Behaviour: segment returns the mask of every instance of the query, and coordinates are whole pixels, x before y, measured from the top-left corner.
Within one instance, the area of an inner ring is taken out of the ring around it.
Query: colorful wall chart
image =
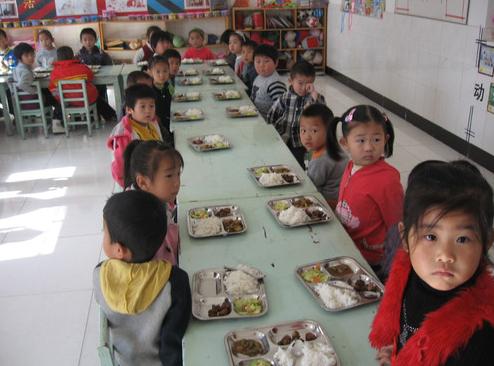
[[[371,17],[382,18],[385,11],[385,0],[343,0],[342,5],[342,11],[345,12],[360,15]]]
[[[150,14],[176,13],[184,12],[184,0],[147,0],[147,9]]]
[[[54,18],[56,15],[55,1],[51,0],[17,0],[18,15],[20,20],[47,19]]]

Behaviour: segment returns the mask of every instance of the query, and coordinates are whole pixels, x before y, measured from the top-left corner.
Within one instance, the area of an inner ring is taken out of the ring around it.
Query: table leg
[[[2,104],[3,108],[3,115],[6,126],[6,132],[8,136],[9,136],[13,135],[14,131],[13,130],[13,122],[10,117],[10,111],[8,102],[6,89],[8,85],[4,83],[0,83],[0,100]]]

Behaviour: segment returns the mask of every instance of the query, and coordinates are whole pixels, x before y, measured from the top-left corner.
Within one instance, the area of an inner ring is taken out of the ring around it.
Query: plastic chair
[[[110,339],[108,320],[100,308],[100,338],[99,345],[97,349],[100,361],[100,366],[114,366],[113,346],[112,345]]]
[[[44,132],[45,137],[48,137],[47,115],[52,119],[52,107],[44,105],[41,87],[39,81],[35,81],[32,85],[36,87],[37,93],[36,95],[25,92],[17,89],[14,83],[10,89],[13,90],[14,100],[14,107],[15,119],[17,123],[17,129],[23,139],[25,139],[25,129],[35,127],[42,127]],[[34,99],[23,98],[28,96]]]
[[[96,103],[89,104],[87,93],[86,82],[85,80],[60,80],[58,84],[58,88],[62,110],[66,136],[69,137],[69,130],[70,126],[81,125],[86,125],[88,128],[88,135],[92,136],[92,119],[94,119],[95,127],[99,128],[99,120]],[[64,88],[64,86],[71,86],[68,88]],[[80,120],[74,118],[79,116]]]

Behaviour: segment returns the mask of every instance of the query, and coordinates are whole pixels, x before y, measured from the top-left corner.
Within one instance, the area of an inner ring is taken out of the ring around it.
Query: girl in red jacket
[[[457,161],[450,163],[439,161],[426,161],[415,167],[410,174],[405,198],[403,221],[399,227],[404,248],[397,252],[385,290],[385,294],[373,323],[369,338],[372,346],[379,350],[377,359],[380,365],[448,366],[459,365],[477,366],[494,365],[494,277],[493,267],[487,257],[487,252],[493,241],[493,220],[494,214],[493,191],[476,167],[465,161]]]
[[[385,258],[385,249],[396,247],[397,240],[387,240],[390,229],[396,229],[401,218],[403,198],[403,189],[401,185],[399,172],[393,167],[385,162],[384,158],[390,157],[393,151],[394,131],[390,121],[386,116],[374,107],[367,105],[361,105],[351,108],[340,118],[335,118],[328,129],[327,150],[331,158],[335,161],[340,161],[343,157],[336,135],[337,126],[341,121],[343,137],[339,141],[351,158],[345,170],[340,183],[336,213],[339,219],[364,257],[380,277],[387,275],[383,269]]]

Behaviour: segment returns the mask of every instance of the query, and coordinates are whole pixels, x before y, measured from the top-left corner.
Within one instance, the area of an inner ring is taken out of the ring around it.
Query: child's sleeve
[[[392,174],[395,176],[386,176],[388,184],[380,183],[383,184],[381,191],[380,199],[376,201],[380,209],[380,211],[387,229],[388,230],[395,224],[397,224],[401,219],[403,210],[404,192],[400,180],[399,173],[397,172]]]
[[[113,61],[109,54],[103,51],[101,51],[102,55],[102,65],[113,65]]]
[[[127,137],[123,136],[113,136],[108,143],[108,145],[113,151],[114,158],[111,164],[111,170],[113,179],[122,187],[124,187],[124,152],[126,148],[130,141]]]
[[[267,91],[268,94],[273,102],[277,101],[282,94],[287,91],[285,84],[281,81],[275,81],[268,86]]]
[[[188,276],[186,272],[174,266],[170,277],[171,291],[171,306],[166,315],[161,329],[160,350],[160,358],[163,365],[172,366],[182,366],[182,340],[188,325],[191,316],[192,308],[191,293]]]
[[[144,50],[142,46],[136,53],[133,60],[135,65],[136,64],[137,64],[143,60],[144,56]]]
[[[207,60],[214,60],[218,57],[208,48],[207,49],[208,51],[207,56]]]
[[[191,48],[187,48],[183,55],[182,56],[182,60],[188,58],[194,58],[192,57]]]
[[[283,98],[279,98],[271,107],[268,113],[267,118],[267,122],[275,127],[279,134],[283,136],[285,133],[287,128],[286,107]]]
[[[27,93],[32,94],[36,94],[37,92],[37,88],[32,85],[34,81],[34,75],[33,73],[26,70],[25,70],[20,73],[19,72],[18,78],[19,78],[16,82],[16,84],[17,88]]]

